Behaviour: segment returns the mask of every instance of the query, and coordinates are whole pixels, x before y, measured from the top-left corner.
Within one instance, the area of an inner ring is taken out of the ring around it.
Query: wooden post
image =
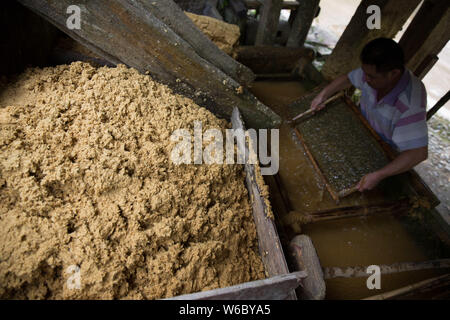
[[[295,12],[295,16],[289,36],[287,42],[286,47],[302,47],[306,39],[307,35],[312,23],[316,13],[319,4],[319,0],[303,0],[299,2],[299,8]]]
[[[255,46],[262,45],[272,45],[274,42],[279,23],[279,18],[283,3],[283,0],[265,0],[263,6],[258,26],[255,42]]]
[[[251,83],[254,79],[254,76],[250,70],[244,66],[238,63],[227,54],[221,50],[217,50],[217,46],[209,40],[209,39],[204,33],[200,31],[187,15],[172,1],[162,0],[154,0],[150,1],[142,1],[144,8],[155,15],[159,20],[163,22],[168,26],[178,35],[184,40],[189,43],[199,56],[208,61],[224,72],[236,81],[244,85]]]
[[[305,271],[308,276],[302,282],[302,286],[297,290],[299,298],[307,300],[321,300],[325,298],[326,288],[322,269],[318,255],[310,238],[305,235],[298,235],[292,239],[289,245],[290,252],[293,257],[294,263],[296,270]]]
[[[223,70],[214,64],[215,57],[222,57],[225,64],[227,60],[234,61],[224,53],[209,55],[208,50],[221,51],[216,47],[212,49],[212,42],[205,37],[193,35],[191,33],[200,32],[172,1],[148,1],[106,0],[86,1],[79,5],[81,9],[81,29],[69,30],[65,24],[69,16],[66,12],[68,6],[73,3],[69,0],[52,1],[38,0],[18,0],[23,4],[45,18],[67,34],[87,47],[92,51],[106,60],[115,64],[122,63],[135,68],[142,73],[150,73],[153,78],[169,86],[177,93],[185,95],[222,118],[230,118],[234,105],[239,107],[249,127],[258,128],[277,127],[281,122],[281,118],[246,90],[238,90],[242,84],[235,79],[240,79],[244,82],[251,79],[241,75],[247,68],[238,66],[233,77],[225,72],[234,73],[229,69]],[[181,17],[185,17],[182,28],[198,30],[186,33],[179,27]],[[209,49],[205,51],[202,43]]]
[[[415,76],[419,78],[419,79],[423,79],[425,76],[432,68],[437,62],[440,58],[435,54],[429,54],[424,58],[420,64],[414,71]]]
[[[425,0],[421,7],[400,40],[399,43],[404,50],[406,64],[407,68],[414,71],[419,67],[422,62],[426,60],[428,55],[436,56],[446,44],[450,38],[450,12],[448,0]],[[422,71],[421,77],[425,76]]]
[[[450,90],[427,112],[427,121],[443,106],[449,101],[450,97]]]
[[[420,0],[362,0],[350,22],[338,42],[332,53],[328,58],[325,63],[322,70],[323,75],[329,80],[333,79],[338,76],[359,67],[360,63],[359,56],[363,47],[370,41],[376,38],[381,37],[393,38],[402,27],[411,14],[420,2]],[[380,7],[381,11],[381,29],[377,29],[369,30],[367,26],[367,19],[371,16],[367,12],[367,8],[371,5],[376,5]]]

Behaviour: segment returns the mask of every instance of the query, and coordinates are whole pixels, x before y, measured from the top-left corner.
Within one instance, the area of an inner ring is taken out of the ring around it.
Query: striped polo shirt
[[[377,91],[367,84],[365,74],[361,67],[348,73],[348,77],[352,84],[362,92],[360,103],[361,111],[372,127],[380,136],[386,142],[400,152],[411,149],[428,146],[428,135],[426,119],[426,103],[427,99],[425,85],[406,68],[401,78],[393,90],[379,101],[377,101]]]

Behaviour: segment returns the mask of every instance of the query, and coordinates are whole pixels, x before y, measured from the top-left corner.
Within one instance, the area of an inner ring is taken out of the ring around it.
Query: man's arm
[[[402,173],[407,171],[411,169],[421,162],[427,159],[428,155],[428,147],[427,146],[408,150],[402,152],[392,161],[384,167],[379,170],[366,175],[358,184],[358,190],[361,192],[365,190],[370,190],[374,188],[380,181],[388,177]]]
[[[334,80],[328,85],[315,97],[311,104],[311,109],[318,111],[324,108],[326,106],[322,103],[335,93],[342,90],[349,88],[352,84],[349,79],[347,74],[345,74],[340,76]]]

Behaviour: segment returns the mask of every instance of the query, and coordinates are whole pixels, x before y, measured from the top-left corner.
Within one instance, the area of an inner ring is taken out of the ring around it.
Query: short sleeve
[[[413,114],[407,113],[398,120],[395,125],[392,138],[393,143],[397,146],[398,151],[402,152],[407,150],[428,146],[428,131],[426,119],[426,111],[419,111]]]
[[[348,77],[353,86],[357,88],[357,89],[361,89],[365,81],[365,77],[362,68],[358,68],[348,73]]]

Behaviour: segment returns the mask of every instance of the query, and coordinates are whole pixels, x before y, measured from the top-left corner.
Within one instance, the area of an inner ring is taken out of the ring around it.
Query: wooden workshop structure
[[[173,0],[81,0],[76,4],[82,8],[81,29],[69,29],[66,23],[68,15],[66,9],[74,2],[67,0],[16,0],[4,4],[10,11],[3,10],[1,20],[6,31],[1,66],[1,74],[17,73],[29,65],[45,65],[45,59],[52,49],[58,32],[63,32],[93,52],[98,62],[110,65],[125,64],[167,85],[176,92],[191,98],[199,105],[205,107],[221,118],[231,119],[234,128],[266,128],[276,128],[283,122],[280,116],[257,99],[248,89],[257,76],[266,77],[302,78],[310,82],[312,87],[319,88],[338,75],[348,72],[359,65],[358,54],[367,42],[378,37],[393,38],[401,30],[414,11],[418,10],[399,42],[406,54],[407,67],[422,79],[438,60],[438,55],[450,38],[450,13],[448,0],[362,0],[347,27],[320,72],[312,65],[316,52],[304,46],[308,32],[320,6],[319,0],[242,0],[247,10],[256,10],[259,20],[254,46],[241,46],[236,49],[236,59],[224,53],[198,29]],[[324,299],[323,287],[319,281],[299,288],[300,283],[311,282],[313,270],[299,266],[295,272],[289,270],[286,257],[295,251],[282,246],[275,222],[269,219],[255,179],[255,166],[245,165],[246,183],[252,200],[254,217],[258,232],[260,253],[268,274],[268,279],[176,298],[199,299],[295,299],[299,297],[309,299]],[[338,207],[309,215],[310,222],[375,213],[406,212],[409,205],[406,201],[378,203],[368,207]],[[407,174],[412,192],[428,199],[432,208],[440,202],[413,170]],[[273,194],[273,206],[289,212],[289,205],[278,176],[266,178]],[[291,28],[285,47],[274,46],[282,9],[291,10],[290,23]],[[380,6],[383,21],[380,29],[369,30],[366,26],[368,4]],[[348,106],[370,130],[357,108],[348,97],[341,97],[339,102]],[[428,119],[449,100],[448,92],[429,112]],[[382,147],[387,157],[392,158],[392,153],[371,129],[370,134]],[[315,287],[313,294],[301,290]],[[20,55],[8,54],[11,48]],[[11,22],[21,20],[20,27]]]

